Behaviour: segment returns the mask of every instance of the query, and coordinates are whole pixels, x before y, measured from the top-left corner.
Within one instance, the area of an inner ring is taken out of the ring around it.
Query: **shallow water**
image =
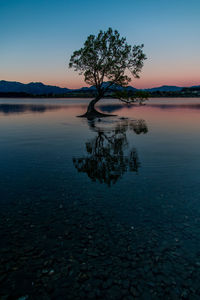
[[[161,299],[200,299],[200,203],[200,99],[151,99],[145,106],[123,106],[118,101],[104,100],[99,106],[99,110],[118,115],[91,122],[75,117],[85,112],[88,99],[1,99],[0,98],[0,185],[1,189],[0,206],[0,232],[1,236],[0,275],[0,299],[17,299],[23,296],[29,299]]]

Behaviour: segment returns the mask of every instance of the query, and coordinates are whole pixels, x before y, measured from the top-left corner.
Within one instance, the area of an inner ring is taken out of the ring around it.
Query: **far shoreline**
[[[63,95],[57,94],[48,94],[36,95],[24,93],[20,93],[10,92],[8,93],[0,93],[0,98],[5,98],[9,99],[10,98],[22,98],[39,99],[37,98],[44,99],[50,99],[48,98],[57,99],[70,99],[74,98],[87,99],[91,99],[95,97],[95,95],[89,94],[67,94]],[[172,92],[163,92],[161,93],[149,93],[149,99],[152,98],[200,98],[200,93],[196,94],[192,93],[180,94],[182,93]],[[111,96],[107,95],[109,96],[105,96],[104,99],[111,99]]]

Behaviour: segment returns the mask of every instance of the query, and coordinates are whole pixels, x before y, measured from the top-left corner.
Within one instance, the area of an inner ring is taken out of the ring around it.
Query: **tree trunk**
[[[95,109],[95,104],[103,97],[97,96],[95,99],[91,100],[88,106],[87,111],[86,113],[78,117],[84,117],[90,120],[97,118],[112,116],[108,114],[104,114],[99,112]]]
[[[97,111],[95,109],[95,104],[102,98],[98,97],[94,98],[96,99],[91,100],[91,101],[88,106],[87,112],[85,113],[89,114]]]

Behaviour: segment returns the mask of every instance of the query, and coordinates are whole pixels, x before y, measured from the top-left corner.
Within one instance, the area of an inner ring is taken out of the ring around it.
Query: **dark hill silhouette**
[[[10,81],[0,80],[0,92],[1,96],[9,97],[15,96],[16,95],[11,93],[21,93],[22,97],[33,95],[37,96],[40,95],[58,95],[73,94],[73,93],[78,95],[83,93],[95,93],[96,89],[95,86],[87,87],[83,87],[79,89],[73,89],[63,88],[56,86],[46,85],[40,82],[33,82],[26,84],[14,81]],[[181,87],[164,85],[164,86],[157,87],[148,89],[144,89],[149,92],[178,92],[184,89],[188,90],[189,89],[196,89],[200,87],[200,86],[195,86],[188,88]],[[131,86],[128,86],[125,88],[115,84],[108,91],[108,95],[112,93],[113,91],[126,89],[129,92],[134,92],[139,90]],[[105,82],[102,84],[106,87],[110,82]]]
[[[56,86],[44,85],[43,83],[39,82],[32,82],[27,84],[19,83],[21,82],[16,82],[6,81],[2,80],[1,82],[0,80],[0,92],[8,93],[9,92],[16,92],[21,93],[21,92],[29,94],[37,95],[46,94],[61,94],[69,92],[70,90],[66,88],[61,88]]]

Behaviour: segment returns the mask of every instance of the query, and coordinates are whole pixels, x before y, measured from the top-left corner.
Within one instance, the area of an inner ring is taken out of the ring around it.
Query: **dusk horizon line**
[[[93,86],[91,85],[87,85],[81,86],[77,88],[68,88],[70,87],[54,84],[52,82],[52,84],[41,82],[43,81],[36,81],[24,82],[13,80],[9,80],[1,79],[0,82],[4,81],[6,82],[19,83],[27,85],[33,83],[40,83],[47,86],[52,86],[65,89],[73,90],[77,90],[83,88],[89,88]],[[133,85],[128,85],[125,87],[132,87],[139,90],[148,89],[158,88],[160,87],[169,86],[182,88],[187,87],[191,87],[200,86],[200,83],[195,84],[194,82],[194,84],[180,85],[172,84],[168,84],[156,85],[156,84],[151,87],[137,88]],[[104,83],[108,82],[110,81],[104,81]]]

